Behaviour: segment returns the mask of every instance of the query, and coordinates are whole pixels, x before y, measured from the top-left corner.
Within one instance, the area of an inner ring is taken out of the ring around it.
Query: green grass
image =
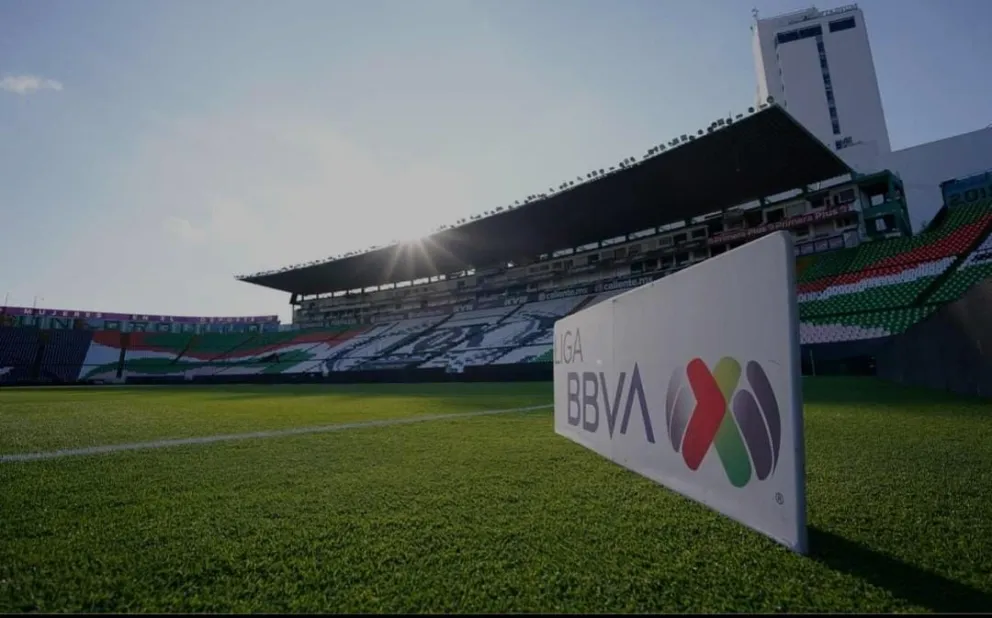
[[[763,537],[553,434],[551,410],[23,463],[0,463],[0,611],[331,612],[975,611],[992,609],[992,406],[986,403],[897,387],[866,379],[818,379],[805,381],[810,557],[797,556]],[[103,388],[0,391],[0,454],[114,443],[526,406],[550,402],[550,385],[413,385],[409,386]]]

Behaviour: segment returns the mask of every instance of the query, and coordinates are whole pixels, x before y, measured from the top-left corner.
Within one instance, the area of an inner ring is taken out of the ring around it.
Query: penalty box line
[[[150,441],[68,449],[45,452],[0,455],[0,463],[27,462],[128,451],[154,449],[232,441],[334,432],[355,429],[402,425],[442,420],[470,418],[502,414],[526,412],[550,408],[553,404],[505,409],[421,416],[405,418],[355,422],[330,425],[273,430],[236,434],[230,434]]]

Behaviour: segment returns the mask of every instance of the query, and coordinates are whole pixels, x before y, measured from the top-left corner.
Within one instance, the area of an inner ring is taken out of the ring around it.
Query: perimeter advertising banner
[[[607,300],[558,321],[555,326],[554,361],[555,432],[607,458],[762,533],[800,553],[807,553],[804,454],[798,320],[792,238],[787,232],[776,232],[672,275]]]

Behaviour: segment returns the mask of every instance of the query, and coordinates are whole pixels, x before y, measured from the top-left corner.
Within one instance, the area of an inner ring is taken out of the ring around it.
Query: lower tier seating
[[[0,327],[0,383],[11,383],[28,377],[37,354],[39,342],[39,329],[31,328]]]
[[[79,369],[85,358],[92,339],[92,333],[84,330],[53,330],[45,333],[46,337],[41,359],[40,374],[43,379],[52,379],[63,382],[73,381],[78,377]]]
[[[934,311],[936,307],[924,306],[851,314],[840,316],[814,317],[802,318],[800,325],[800,341],[804,344],[830,343],[877,338],[899,334]]]
[[[492,364],[513,364],[535,362],[551,362],[552,344],[545,345],[530,345],[512,350],[496,360]]]

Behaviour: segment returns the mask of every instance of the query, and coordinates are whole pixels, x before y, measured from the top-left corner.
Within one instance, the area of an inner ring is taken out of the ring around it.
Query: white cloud
[[[173,216],[169,216],[164,221],[164,226],[167,233],[176,237],[185,242],[196,243],[203,241],[207,234],[205,229],[196,227],[187,219]]]
[[[171,215],[164,218],[163,225],[168,234],[184,242],[199,243],[208,239],[214,243],[233,243],[265,242],[266,227],[257,214],[246,207],[241,201],[226,197],[214,197],[206,200],[203,212],[208,215],[206,223],[202,225],[196,225],[187,218]]]
[[[9,92],[20,95],[27,95],[42,90],[52,90],[59,91],[63,90],[63,86],[61,82],[55,80],[29,75],[11,76],[4,76],[0,81],[0,89]]]

